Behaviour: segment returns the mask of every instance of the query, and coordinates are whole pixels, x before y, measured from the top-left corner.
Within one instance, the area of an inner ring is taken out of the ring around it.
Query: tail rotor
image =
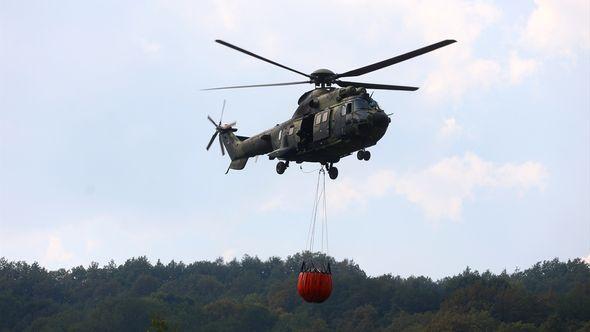
[[[232,127],[237,124],[235,121],[231,123],[222,125],[222,120],[226,102],[224,99],[221,114],[221,116],[217,124],[208,114],[207,119],[215,126],[215,131],[206,147],[206,150],[209,150],[212,144],[215,139],[220,133],[229,132],[234,132],[238,130]],[[219,142],[222,155],[225,155],[225,149],[220,135],[219,138]]]

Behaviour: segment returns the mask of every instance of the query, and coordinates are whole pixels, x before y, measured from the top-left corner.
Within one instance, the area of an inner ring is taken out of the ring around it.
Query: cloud
[[[225,219],[221,216],[209,217],[198,215],[184,215],[176,217],[166,216],[138,215],[134,213],[97,214],[86,218],[75,218],[68,221],[48,222],[45,226],[32,229],[21,229],[17,227],[5,228],[0,233],[0,255],[15,260],[37,261],[42,265],[50,269],[75,266],[93,261],[105,264],[110,260],[123,261],[130,257],[146,255],[151,259],[159,258],[163,259],[188,260],[219,257],[231,244],[228,236],[233,230],[232,221]]]
[[[455,101],[459,101],[466,92],[484,90],[500,82],[502,77],[502,68],[498,61],[487,59],[481,59],[473,58],[466,50],[453,52],[453,55],[448,55],[448,59],[444,61],[432,72],[428,76],[424,85],[424,89],[429,96],[435,100],[442,99],[449,97]]]
[[[516,189],[521,192],[532,187],[543,189],[547,172],[544,166],[535,162],[497,164],[485,161],[473,153],[467,153],[461,157],[456,156],[444,159],[425,169],[396,176],[393,186],[396,193],[404,196],[411,202],[416,204],[422,208],[429,219],[447,219],[456,220],[460,219],[463,205],[465,200],[473,197],[475,188],[503,188]]]
[[[293,203],[293,195],[291,191],[287,192],[280,192],[268,197],[260,202],[256,203],[256,209],[258,212],[265,213],[275,211],[291,212],[296,210]],[[306,198],[306,195],[301,196]]]
[[[141,48],[144,53],[149,54],[155,54],[159,52],[161,48],[161,44],[157,42],[143,39],[141,41]]]
[[[228,30],[234,30],[239,23],[239,17],[245,13],[238,8],[238,3],[233,1],[215,1],[215,10],[216,14],[220,17],[224,28]]]
[[[73,254],[65,249],[60,238],[53,235],[49,237],[49,243],[45,255],[45,260],[52,263],[64,263],[68,262],[73,258]]]
[[[439,135],[444,138],[448,138],[453,137],[460,134],[462,130],[462,127],[456,122],[455,118],[449,118],[445,120],[444,121],[443,126],[441,127],[439,131]]]
[[[517,164],[513,163],[499,164],[483,160],[473,153],[468,152],[461,156],[454,156],[443,159],[424,169],[400,173],[390,170],[379,171],[362,180],[355,181],[349,178],[342,178],[335,182],[329,187],[328,198],[328,210],[331,215],[348,212],[353,205],[357,209],[362,209],[366,207],[371,199],[382,197],[394,192],[420,207],[424,212],[427,218],[433,220],[459,220],[466,200],[475,198],[474,193],[477,188],[501,189],[501,188],[514,190],[520,195],[533,188],[543,190],[548,173],[545,167],[537,162],[529,161]],[[292,204],[287,200],[285,204],[273,204],[272,208],[264,209],[264,212],[288,209]]]
[[[282,203],[285,198],[281,195],[276,195],[272,197],[262,200],[257,209],[260,212],[267,212],[275,210],[279,208],[283,205]]]
[[[566,0],[562,1],[550,0],[535,0],[536,7],[528,19],[522,35],[525,43],[532,47],[549,55],[562,55],[571,56],[578,50],[582,49],[586,50],[590,48],[590,3],[586,0]]]
[[[509,81],[513,84],[517,84],[521,82],[525,76],[527,76],[533,73],[537,70],[539,64],[537,60],[533,59],[524,59],[520,57],[516,51],[512,51],[510,55],[509,64]]]
[[[404,2],[403,15],[405,24],[422,35],[423,39],[433,41],[451,38],[459,42],[439,51],[436,57],[439,61],[434,70],[428,76],[424,85],[424,89],[433,99],[442,99],[450,97],[455,100],[459,100],[467,91],[487,88],[501,79],[501,65],[493,59],[481,58],[474,56],[474,44],[484,30],[496,22],[501,16],[501,11],[491,4],[483,2],[447,1],[421,1],[416,3]]]
[[[229,262],[236,258],[236,251],[233,249],[229,248],[229,249],[224,250],[223,255],[222,257],[225,262]]]
[[[334,213],[336,214],[348,210],[352,203],[361,203],[363,206],[366,205],[366,201],[363,195],[366,194],[357,183],[348,178],[343,178],[342,180],[335,183],[332,187],[327,189],[327,208],[330,213]],[[376,183],[371,186],[372,190],[377,190]]]
[[[461,156],[455,156],[443,159],[424,169],[411,171],[401,174],[391,170],[382,170],[361,181],[344,180],[336,183],[330,191],[328,196],[330,213],[339,213],[348,210],[350,206],[363,207],[372,199],[384,196],[391,192],[395,192],[421,208],[429,220],[460,220],[465,200],[474,199],[474,191],[479,188],[488,188],[493,189],[502,188],[515,190],[522,195],[527,190],[534,188],[543,190],[548,173],[542,164],[530,161],[518,164],[512,163],[499,164],[483,160],[473,153],[468,152]]]
[[[481,1],[469,1],[454,0],[450,1],[422,1],[412,2],[400,1],[396,2],[400,8],[403,15],[403,20],[408,27],[420,32],[425,39],[434,40],[445,39],[451,36],[465,44],[470,45],[479,37],[482,31],[501,17],[501,11],[495,6],[489,3]]]
[[[92,239],[90,238],[86,240],[85,246],[86,252],[92,252],[99,248],[101,244],[99,240],[97,239]]]

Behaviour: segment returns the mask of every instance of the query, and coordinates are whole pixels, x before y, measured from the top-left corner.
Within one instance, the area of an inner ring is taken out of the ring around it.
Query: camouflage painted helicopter
[[[306,81],[267,84],[232,86],[204,89],[211,90],[292,85],[313,83],[315,88],[303,94],[298,101],[298,106],[291,119],[253,136],[249,137],[235,135],[235,122],[228,124],[217,123],[208,115],[216,130],[206,148],[208,151],[218,134],[222,155],[225,155],[224,146],[232,160],[228,169],[240,170],[244,168],[249,158],[267,154],[270,160],[278,159],[276,170],[278,174],[283,174],[291,162],[318,162],[325,166],[331,179],[336,179],[339,171],[334,165],[342,158],[357,151],[357,159],[368,161],[371,155],[367,148],[376,144],[384,135],[391,120],[374,99],[367,93],[366,89],[416,91],[418,87],[355,82],[339,80],[344,77],[355,77],[375,71],[432,51],[456,42],[455,40],[446,40],[366,66],[338,74],[326,69],[319,69],[310,74],[306,74],[273,61],[221,40],[215,40],[220,44],[282,68],[306,77]],[[333,83],[341,88],[333,88]]]

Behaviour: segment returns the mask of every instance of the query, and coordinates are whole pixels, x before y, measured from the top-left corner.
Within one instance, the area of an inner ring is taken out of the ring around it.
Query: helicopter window
[[[282,130],[280,130],[278,135],[278,139],[281,140],[282,136]]]
[[[371,99],[370,103],[369,101],[369,106],[372,108],[380,109],[380,107],[376,101]]]
[[[321,121],[321,114],[317,114],[315,118],[315,125],[319,125]]]
[[[349,114],[351,113],[352,109],[352,104],[350,103],[349,102],[346,106],[346,113]]]
[[[294,127],[293,126],[289,128],[288,135],[292,135],[294,131]]]
[[[322,122],[326,122],[328,118],[328,113],[327,111],[323,113],[322,116]]]
[[[354,105],[355,109],[368,109],[369,107],[369,103],[364,99],[358,99],[354,100]]]
[[[343,105],[341,107],[341,116],[345,116],[346,112],[346,107],[347,106]]]

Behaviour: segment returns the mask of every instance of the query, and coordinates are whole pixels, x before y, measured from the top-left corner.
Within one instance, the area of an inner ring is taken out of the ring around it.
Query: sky
[[[227,102],[223,122],[237,121],[238,134],[250,136],[291,118],[300,95],[313,87],[306,85],[204,92],[199,90],[214,86],[300,81],[301,77],[212,42],[220,38],[306,73],[322,67],[341,73],[446,39],[457,39],[457,43],[357,79],[366,82],[420,86],[417,92],[375,91],[373,96],[388,113],[395,113],[386,135],[372,148],[370,162],[358,161],[354,155],[340,160],[338,180],[327,182],[329,254],[338,259],[351,258],[370,275],[425,275],[436,279],[461,272],[466,268],[495,271],[524,269],[541,260],[582,258],[590,261],[590,3],[586,1],[345,1],[148,1],[144,2],[0,1],[0,258],[37,262],[50,269],[116,261],[141,256],[165,262],[240,258],[246,254],[264,259],[275,255],[283,258],[305,249],[317,178],[315,164],[292,165],[282,176],[275,173],[275,162],[263,157],[249,161],[245,169],[224,174],[230,162],[215,144],[209,152],[204,148],[214,131],[206,116],[219,119],[224,98]]]

